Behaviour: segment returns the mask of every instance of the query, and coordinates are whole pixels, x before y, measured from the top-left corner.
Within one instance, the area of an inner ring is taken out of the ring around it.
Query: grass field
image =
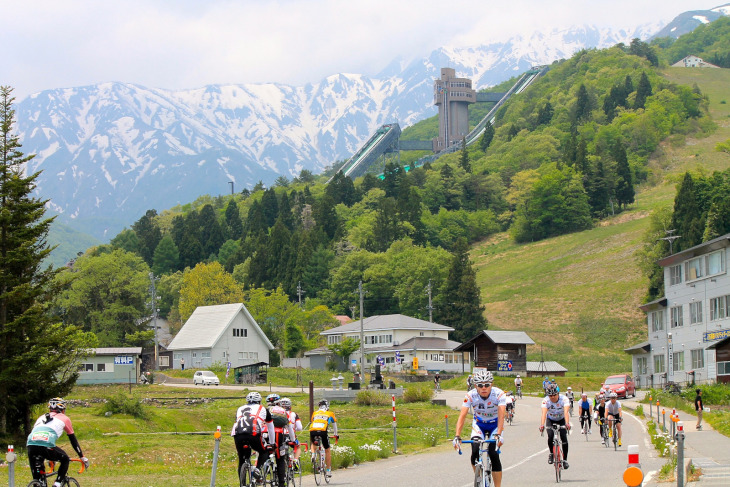
[[[645,316],[638,308],[645,296],[647,283],[635,261],[635,253],[640,247],[652,210],[673,204],[676,184],[685,171],[710,172],[730,168],[730,155],[715,151],[716,143],[730,139],[730,70],[668,68],[664,74],[669,80],[691,86],[696,83],[709,98],[711,114],[718,127],[703,138],[693,138],[678,134],[665,141],[649,161],[651,183],[638,188],[635,204],[626,211],[604,221],[591,230],[527,244],[514,244],[506,234],[499,234],[474,246],[471,255],[491,329],[524,330],[537,344],[528,348],[528,360],[556,360],[572,372],[607,372],[630,371],[630,358],[622,349],[646,339]]]

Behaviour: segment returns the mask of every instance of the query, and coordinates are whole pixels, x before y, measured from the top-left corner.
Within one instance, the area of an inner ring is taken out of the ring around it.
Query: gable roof
[[[229,325],[240,312],[244,313],[245,317],[252,323],[254,330],[263,340],[270,350],[274,349],[273,345],[263,332],[246,308],[241,302],[231,304],[208,306],[201,306],[196,309],[169,345],[168,350],[204,349],[213,347],[218,341]]]
[[[454,328],[399,314],[392,314],[390,315],[381,315],[368,317],[363,319],[363,330],[367,332],[404,329],[419,330],[453,331]],[[330,335],[360,332],[360,320],[356,320],[344,325],[321,332],[320,335]]]
[[[411,350],[440,351],[450,352],[460,345],[459,342],[437,337],[412,337],[399,345],[388,346],[381,348],[372,348],[368,349],[368,353]]]
[[[455,351],[469,351],[472,345],[481,337],[485,337],[495,344],[515,344],[534,345],[535,343],[525,332],[519,331],[484,330],[466,342],[455,348]]]

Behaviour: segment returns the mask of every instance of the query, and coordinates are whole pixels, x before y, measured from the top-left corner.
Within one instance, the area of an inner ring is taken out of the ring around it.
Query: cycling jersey
[[[563,395],[559,395],[558,400],[554,402],[548,397],[543,399],[541,407],[547,410],[547,418],[553,421],[557,421],[565,418],[565,412],[564,408],[569,405],[569,401],[567,397]]]
[[[619,415],[621,408],[621,403],[617,400],[615,403],[609,402],[606,405],[606,414],[614,416],[619,416]]]
[[[240,434],[247,434],[257,436],[267,429],[269,425],[273,425],[272,417],[268,409],[259,404],[248,404],[238,408],[236,415],[236,420],[231,431],[231,437]],[[269,433],[273,434],[273,426]]]
[[[290,421],[294,427],[295,431],[302,431],[303,428],[302,423],[297,413],[296,413],[292,411],[288,411],[289,422]]]
[[[467,393],[463,402],[462,407],[471,407],[473,411],[473,422],[472,435],[483,436],[484,432],[492,432],[498,427],[498,410],[499,406],[506,406],[506,394],[500,389],[492,386],[489,396],[482,398],[477,389],[475,389]]]
[[[319,409],[313,413],[311,421],[310,431],[327,431],[329,424],[333,424],[336,423],[336,419],[335,415],[332,411]]]
[[[69,435],[73,435],[74,432],[71,421],[64,413],[51,412],[39,417],[27,439],[27,445],[43,446],[50,448],[55,447],[57,441],[65,432]]]
[[[606,408],[605,404],[599,404],[595,409],[598,413],[598,417],[600,418],[604,418],[605,416]]]
[[[583,414],[588,414],[590,410],[590,402],[586,400],[587,401],[581,401],[579,404],[579,406],[582,412],[580,413]]]

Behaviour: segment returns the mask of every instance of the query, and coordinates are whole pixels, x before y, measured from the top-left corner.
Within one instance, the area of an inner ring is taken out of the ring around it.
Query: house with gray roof
[[[474,337],[453,350],[457,351],[470,352],[476,367],[484,367],[499,375],[527,374],[526,347],[535,343],[525,332],[515,331],[483,330]]]
[[[166,348],[173,352],[173,367],[179,370],[181,357],[185,360],[186,367],[198,369],[208,368],[216,362],[225,365],[230,362],[231,368],[263,362],[269,363],[269,351],[275,348],[242,303],[198,307]]]
[[[103,384],[136,383],[140,374],[142,347],[111,347],[93,349],[93,354],[82,359],[76,384]]]
[[[372,369],[379,359],[386,369],[397,371],[417,369],[421,370],[461,372],[465,361],[469,365],[469,354],[454,353],[454,348],[461,344],[448,339],[448,334],[454,328],[400,314],[368,316],[362,320],[362,330],[364,338],[365,369]],[[348,337],[360,341],[361,321],[356,320],[341,326],[321,332],[327,339],[327,345],[337,344]],[[359,350],[351,355],[349,366],[359,366],[360,355]],[[305,355],[310,357],[312,366],[321,362],[315,360],[316,350],[311,350]],[[327,348],[318,349],[322,355],[331,354]]]

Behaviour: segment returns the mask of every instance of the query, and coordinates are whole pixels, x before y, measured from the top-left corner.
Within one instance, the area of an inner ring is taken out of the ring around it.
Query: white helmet
[[[572,390],[572,387],[569,386],[567,389],[568,390]]]
[[[473,377],[473,381],[477,384],[482,383],[486,383],[490,384],[494,382],[493,376],[491,372],[485,369],[481,369],[474,372]]]
[[[618,396],[616,392],[611,392],[609,396],[612,399],[619,397]]]
[[[247,404],[260,404],[262,399],[260,393],[254,391],[249,393],[246,398],[247,402]]]

